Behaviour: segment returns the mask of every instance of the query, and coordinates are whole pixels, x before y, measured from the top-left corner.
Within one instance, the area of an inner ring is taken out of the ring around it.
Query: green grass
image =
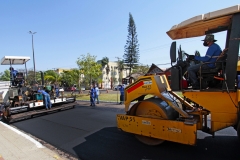
[[[99,97],[99,101],[104,101],[115,102],[119,102],[120,100],[120,94],[110,93],[103,93],[105,94],[100,94]],[[79,100],[89,100],[90,102],[90,95],[88,94],[73,94],[76,95],[76,99]]]
[[[115,102],[119,102],[120,100],[120,94],[114,93],[103,93],[105,94],[100,94],[99,97],[99,101]],[[90,95],[86,94],[73,94],[76,95],[76,99],[79,100],[89,100],[90,102]],[[152,95],[147,95],[145,98],[145,99],[148,98],[152,97]],[[68,97],[70,95],[69,93]]]
[[[119,102],[120,100],[120,94],[116,92],[117,93],[101,93],[99,96],[99,101],[115,102]],[[79,100],[83,100],[90,101],[90,95],[88,94],[81,94],[75,93],[77,94],[73,94],[76,95],[76,99]],[[152,97],[152,95],[148,95],[144,98],[146,99]],[[182,97],[182,93],[181,92],[177,92],[178,95]],[[65,94],[66,96],[70,96],[70,94]]]

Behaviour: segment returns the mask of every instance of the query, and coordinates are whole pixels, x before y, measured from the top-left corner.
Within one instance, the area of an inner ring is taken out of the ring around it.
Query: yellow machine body
[[[236,125],[237,121],[237,117],[238,110],[236,106],[240,98],[240,91],[227,93],[228,92],[217,92],[188,90],[183,91],[182,95],[186,98],[190,99],[201,106],[202,106],[202,109],[194,110],[194,106],[186,101],[175,93],[171,91],[165,75],[153,75],[149,76],[144,76],[140,78],[135,82],[127,87],[125,90],[125,109],[128,115],[120,114],[117,115],[117,124],[118,128],[124,131],[138,135],[159,139],[171,141],[185,144],[194,145],[196,144],[197,135],[196,131],[205,129],[203,124],[209,114],[211,122],[211,126],[208,133],[212,134],[216,131],[231,126]],[[156,110],[156,104],[147,102],[145,100],[138,102],[139,105],[134,108],[139,108],[140,104],[142,110],[140,114],[133,114],[133,111],[129,110],[131,102],[137,99],[137,98],[146,95],[151,95],[164,101],[168,106],[177,111],[182,119],[167,120],[161,108]],[[189,108],[192,112],[182,109],[180,103],[177,105],[172,102],[176,99]],[[173,99],[166,98],[164,94],[172,95]]]
[[[121,128],[123,131],[131,133],[150,137],[155,138],[162,139],[175,142],[191,145],[195,145],[196,141],[196,136],[197,132],[196,128],[196,124],[189,125],[182,122],[175,121],[169,120],[163,120],[155,118],[139,117],[135,116],[121,115],[117,115],[118,128]]]
[[[197,120],[193,119],[187,121],[165,120],[164,113],[160,110],[154,109],[157,108],[152,106],[159,104],[149,103],[143,101],[144,105],[144,109],[146,109],[146,114],[141,115],[137,116],[127,115],[120,115],[122,114],[117,115],[117,119],[118,127],[124,131],[145,136],[177,142],[185,144],[194,145],[196,142]],[[125,110],[128,111],[131,101],[143,95],[150,95],[161,98],[170,106],[176,110],[181,115],[186,118],[191,117],[188,114],[165,97],[163,95],[166,91],[170,91],[169,85],[165,75],[155,75],[150,76],[145,76],[136,81],[134,84],[132,84],[125,89]]]
[[[230,126],[234,126],[237,122],[238,118],[237,114],[239,109],[235,106],[238,106],[238,102],[240,99],[240,92],[239,90],[236,92],[232,92],[228,94],[227,92],[203,92],[205,91],[197,92],[191,92],[187,91],[183,92],[183,95],[188,98],[189,98],[193,101],[201,106],[202,106],[210,112],[211,122],[211,131],[212,133],[224,128],[226,128]]]
[[[118,128],[126,132],[135,134],[136,138],[142,142],[149,145],[156,145],[160,144],[165,140],[176,142],[184,144],[195,145],[197,137],[197,129],[213,135],[217,131],[232,126],[236,129],[239,138],[240,140],[240,114],[239,110],[240,94],[240,90],[238,85],[240,76],[239,48],[240,40],[239,36],[240,32],[239,28],[240,8],[240,4],[234,6],[199,15],[183,21],[178,24],[173,26],[167,33],[170,38],[174,40],[179,39],[197,37],[224,31],[227,31],[225,48],[219,58],[222,65],[219,69],[215,66],[215,71],[206,70],[204,74],[201,69],[197,75],[200,83],[200,89],[194,91],[189,85],[183,90],[182,81],[189,78],[184,76],[190,63],[182,58],[183,53],[180,46],[178,52],[178,58],[176,58],[176,42],[173,42],[170,49],[170,57],[172,66],[170,70],[171,74],[171,89],[165,75],[146,75],[141,77],[136,81],[125,88],[125,108],[126,114],[118,114],[116,118]],[[182,92],[174,92],[172,90]]]

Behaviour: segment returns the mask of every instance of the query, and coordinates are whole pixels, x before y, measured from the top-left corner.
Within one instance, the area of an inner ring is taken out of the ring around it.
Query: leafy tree
[[[81,76],[83,73],[83,72],[80,68],[80,70],[76,68],[74,69],[72,69],[71,72],[70,71],[74,84],[78,84],[78,87],[81,91],[81,80],[82,82]]]
[[[75,83],[72,71],[70,70],[64,70],[62,74],[61,72],[61,82],[64,87],[69,87],[73,85]]]
[[[101,75],[102,75],[101,68],[101,64],[98,64],[96,61],[96,56],[91,56],[88,52],[87,55],[80,55],[82,56],[78,58],[77,63],[78,66],[81,71],[82,69],[82,71],[84,75],[84,79],[90,83],[88,84],[92,84],[93,82],[97,82],[98,77]]]
[[[109,58],[108,57],[103,57],[103,59],[101,60],[101,64],[103,69],[106,66],[106,73],[108,78],[108,77],[110,71],[110,68],[109,68]],[[107,65],[107,66],[106,66]]]
[[[132,13],[129,13],[129,17],[128,34],[126,44],[124,48],[125,48],[123,57],[124,59],[124,61],[129,68],[130,70],[129,74],[131,75],[131,70],[136,66],[139,61],[139,46],[137,37],[136,26],[133,18],[131,14]]]
[[[0,80],[3,81],[10,81],[10,71],[8,70],[6,70],[2,73],[0,73]]]
[[[52,70],[48,70],[44,72],[44,79],[46,83],[52,84],[56,82],[60,82],[61,80],[61,75],[60,75],[54,71]]]
[[[28,84],[33,85],[34,83],[34,73],[33,69],[32,69],[28,71],[28,74],[26,78],[26,82],[25,80],[26,84]],[[41,84],[41,73],[38,71],[36,71],[36,82],[39,84]]]
[[[119,60],[118,58],[117,65],[120,75],[119,73],[119,82],[121,82],[123,77],[123,73],[122,73],[124,69],[124,61],[123,60]]]
[[[103,69],[106,65],[109,67],[108,62],[109,64],[109,58],[107,57],[103,57],[101,61],[101,65]]]
[[[107,77],[109,73],[109,58],[107,57],[103,57],[102,59],[97,62],[97,63],[101,64],[102,70],[103,71],[105,69],[106,69],[106,71]],[[103,74],[97,78],[97,82],[100,84],[102,84],[103,80]],[[105,67],[107,64],[107,67],[105,68]]]
[[[67,70],[68,71],[63,71],[63,73],[61,73],[61,81],[64,86],[67,87],[73,86],[74,84],[78,84],[78,88],[81,88],[81,80],[82,70],[80,70],[76,68],[75,69]]]
[[[146,74],[150,67],[148,65],[144,65],[142,64],[138,66],[134,69],[133,68],[133,72],[131,73],[135,74],[133,73],[137,73],[141,75],[142,75]]]

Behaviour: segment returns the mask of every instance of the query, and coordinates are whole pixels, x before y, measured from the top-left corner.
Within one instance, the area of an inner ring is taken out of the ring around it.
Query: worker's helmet
[[[14,68],[12,67],[10,67],[9,70],[14,70]]]
[[[205,36],[204,40],[201,41],[210,41],[214,42],[218,41],[214,39],[214,35],[210,34],[209,34]]]

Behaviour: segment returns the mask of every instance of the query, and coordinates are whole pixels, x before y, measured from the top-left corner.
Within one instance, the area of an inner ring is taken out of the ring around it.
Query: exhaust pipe
[[[44,76],[42,71],[40,71],[41,75],[42,86],[44,86]]]

